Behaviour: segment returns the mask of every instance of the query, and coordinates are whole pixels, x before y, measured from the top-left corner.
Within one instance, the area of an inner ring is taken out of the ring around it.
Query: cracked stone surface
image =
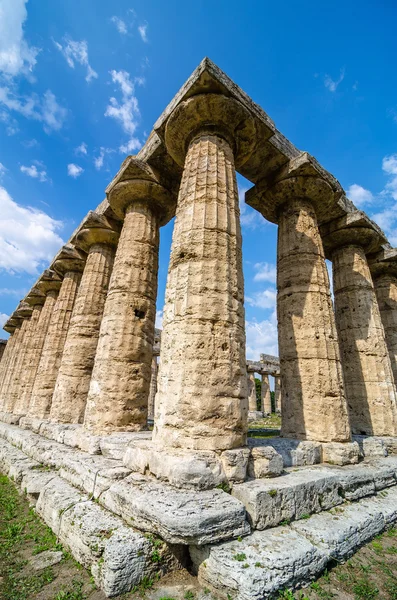
[[[394,275],[382,274],[374,280],[375,291],[383,326],[395,383],[397,380],[397,277]]]

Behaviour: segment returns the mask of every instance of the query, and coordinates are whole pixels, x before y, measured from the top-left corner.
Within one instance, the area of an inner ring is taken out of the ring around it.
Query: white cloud
[[[259,360],[260,354],[263,353],[278,356],[278,339],[276,315],[273,313],[270,319],[259,321],[254,320],[250,321],[246,320],[246,351],[247,359],[252,360]]]
[[[10,296],[15,297],[20,300],[21,299],[25,297],[28,291],[26,288],[20,289],[0,288],[0,296]]]
[[[23,272],[35,275],[45,266],[64,243],[58,233],[63,227],[62,222],[55,220],[47,214],[35,208],[22,206],[13,200],[4,187],[0,187],[0,213],[2,217],[0,221],[0,268],[10,273]]]
[[[332,92],[336,91],[339,85],[343,80],[345,76],[345,70],[343,67],[340,71],[340,74],[338,79],[334,80],[328,75],[326,73],[324,80],[324,84],[327,89]]]
[[[140,149],[142,146],[142,144],[138,138],[133,137],[126,143],[121,145],[119,148],[120,153],[129,154]]]
[[[10,87],[0,87],[0,104],[4,105],[9,111],[17,112],[26,118],[36,120],[43,123],[43,126],[46,133],[50,133],[53,130],[57,131],[62,127],[67,115],[67,110],[58,104],[55,96],[51,90],[47,90],[41,99],[36,93],[29,96],[19,97],[12,91]]]
[[[157,312],[156,310],[155,326],[156,328],[161,329],[162,329],[163,323],[163,310],[158,310]]]
[[[352,184],[347,190],[347,194],[348,196],[358,208],[359,208],[366,204],[370,204],[374,199],[373,194],[368,190],[357,184]]]
[[[36,139],[32,138],[34,139],[23,141],[22,144],[25,148],[31,148],[39,146],[39,144]]]
[[[105,155],[110,153],[114,151],[112,150],[104,147],[100,147],[100,152],[98,156],[94,158],[94,165],[97,170],[99,170],[103,167]]]
[[[126,23],[121,19],[116,16],[112,16],[110,20],[111,20],[111,22],[115,24],[116,27],[120,34],[127,34],[128,30]]]
[[[2,328],[8,320],[10,317],[11,316],[4,313],[0,313],[0,327]]]
[[[74,178],[76,178],[82,174],[84,170],[83,168],[73,163],[69,164],[68,163],[67,169],[68,175]]]
[[[132,151],[141,147],[139,140],[134,135],[138,125],[138,120],[140,115],[138,101],[135,95],[135,84],[142,85],[144,82],[143,78],[137,78],[131,82],[130,74],[125,71],[118,71],[112,70],[110,73],[113,83],[117,84],[120,88],[122,97],[121,102],[114,97],[110,98],[108,107],[106,107],[105,116],[110,117],[119,122],[124,132],[130,135],[130,140],[119,147],[120,152],[127,153]]]
[[[68,64],[71,68],[75,68],[75,63],[79,64],[87,68],[87,73],[85,78],[88,83],[94,78],[98,78],[98,74],[93,70],[89,63],[88,54],[88,46],[87,41],[83,40],[79,42],[73,40],[65,36],[63,46],[54,40],[55,47],[56,46],[64,56]]]
[[[40,182],[44,182],[47,181],[47,174],[45,170],[44,169],[40,171],[37,169],[36,165],[32,165],[29,167],[22,165],[20,168],[21,172],[27,175],[32,178],[37,178]]]
[[[255,229],[263,226],[268,223],[260,213],[245,203],[245,193],[247,190],[247,188],[239,188],[238,192],[239,194],[240,220],[242,228],[251,229]]]
[[[33,69],[36,63],[36,57],[40,50],[29,45],[24,38],[23,26],[27,16],[26,4],[28,0],[2,0],[0,3],[0,71],[7,77],[14,77],[21,74],[29,74]]]
[[[276,283],[277,271],[276,265],[269,263],[263,262],[265,263],[257,263],[253,266],[257,273],[254,275],[254,281],[264,281],[272,283]]]
[[[143,24],[143,25],[138,26],[138,30],[141,37],[142,41],[146,43],[148,42],[147,31],[148,26],[147,24]]]
[[[0,164],[0,181],[5,174],[7,172],[7,168],[1,163]]]
[[[277,294],[275,289],[269,288],[259,292],[255,292],[252,296],[246,296],[245,300],[249,305],[260,308],[265,309],[275,309]]]
[[[84,142],[83,142],[75,149],[75,153],[78,154],[88,155],[87,154],[87,144]]]

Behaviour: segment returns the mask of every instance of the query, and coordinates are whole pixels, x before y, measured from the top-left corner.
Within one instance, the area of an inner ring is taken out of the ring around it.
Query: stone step
[[[177,489],[164,482],[160,482],[155,479],[134,474],[118,460],[88,454],[43,437],[30,431],[13,426],[0,423],[0,437],[21,450],[21,456],[33,458],[35,466],[43,465],[57,470],[59,476],[83,492],[94,498],[109,510],[123,518],[126,522],[143,531],[159,535],[167,542],[173,544],[206,544],[247,535],[250,529],[244,505],[237,499],[219,489],[206,490],[199,492],[192,490]]]
[[[346,503],[331,510],[294,523],[290,526],[281,526],[265,531],[256,531],[248,537],[211,546],[197,547],[190,547],[190,554],[201,584],[212,589],[219,598],[238,600],[258,600],[274,597],[279,590],[286,588],[294,589],[307,584],[318,576],[332,559],[345,560],[359,547],[397,521],[397,488],[390,488],[379,493],[376,497],[363,499],[357,502]]]
[[[329,467],[325,465],[308,467],[293,470],[280,477],[264,480],[253,480],[233,486],[232,495],[243,503],[249,516],[249,520],[253,528],[261,530],[279,525],[281,523],[300,519],[308,515],[326,510],[339,505],[345,500],[357,500],[366,496],[374,495],[378,491],[393,486],[397,484],[397,457],[389,457],[354,466],[336,467]]]

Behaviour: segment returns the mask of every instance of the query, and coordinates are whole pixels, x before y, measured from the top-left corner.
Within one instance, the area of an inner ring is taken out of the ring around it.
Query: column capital
[[[215,135],[226,139],[233,150],[235,158],[235,163],[237,168],[246,162],[252,154],[257,143],[256,127],[254,119],[246,107],[237,100],[218,93],[206,93],[195,95],[182,102],[174,109],[167,122],[165,132],[165,143],[168,151],[177,164],[183,167],[188,147],[192,140],[202,134]]]
[[[21,301],[14,312],[13,316],[21,317],[22,319],[29,318],[31,315],[33,311],[33,307],[26,302],[25,301]]]
[[[83,272],[86,258],[86,254],[79,250],[72,244],[69,243],[64,245],[55,257],[50,267],[50,268],[54,270],[62,277],[68,272]]]
[[[61,287],[62,281],[61,277],[54,271],[50,269],[46,269],[40,277],[36,285],[36,286],[43,294],[47,295],[51,291],[59,291],[60,287]]]
[[[25,298],[25,302],[32,306],[39,305],[43,305],[45,301],[45,293],[42,292],[39,287],[35,285],[31,289]]]
[[[109,204],[112,210],[119,219],[123,220],[128,206],[135,202],[140,201],[152,205],[159,215],[160,219],[160,225],[164,225],[171,219],[175,212],[176,198],[167,188],[163,183],[157,173],[146,163],[133,157],[129,157],[123,164],[119,172],[106,189],[106,193]]]
[[[326,258],[331,258],[332,254],[335,250],[344,246],[360,246],[366,253],[371,253],[378,252],[387,240],[380,228],[362,211],[354,211],[340,218],[336,219],[324,224],[320,228],[320,235],[321,235]]]
[[[19,327],[20,327],[23,319],[22,318],[15,315],[15,312],[7,321],[4,325],[3,328],[6,332],[12,334],[18,326]]]
[[[378,253],[367,256],[368,263],[371,273],[373,279],[387,275],[391,277],[397,277],[397,248],[392,248],[389,244],[385,244]]]
[[[103,215],[98,214],[93,211],[90,211],[81,224],[78,230],[74,235],[72,239],[73,245],[87,253],[88,253],[92,245],[101,244],[116,247],[118,242],[121,228],[120,224],[112,221]]]

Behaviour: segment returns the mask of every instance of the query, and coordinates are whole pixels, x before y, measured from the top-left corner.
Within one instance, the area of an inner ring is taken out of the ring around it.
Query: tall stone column
[[[77,294],[63,352],[51,406],[50,420],[54,422],[71,423],[83,423],[86,403],[97,346],[104,307],[114,260],[115,250],[118,239],[118,233],[109,221],[104,217],[90,211],[72,242],[75,246],[87,252],[87,258],[80,285]]]
[[[116,254],[103,314],[84,418],[84,428],[97,433],[117,431],[134,431],[146,428],[153,347],[156,305],[159,237],[159,226],[169,218],[168,213],[173,204],[171,196],[148,165],[136,159],[129,159],[107,190],[107,198],[114,213],[124,221]]]
[[[274,376],[275,384],[274,396],[275,400],[275,412],[277,413],[281,413],[281,380],[280,375],[276,375]]]
[[[332,254],[335,306],[336,318],[343,361],[345,385],[348,402],[352,432],[357,434],[393,436],[397,434],[397,396],[385,336],[373,283],[363,247],[354,243],[335,248]]]
[[[155,407],[155,398],[157,391],[158,364],[156,355],[153,355],[152,362],[152,366],[151,375],[149,396],[148,407],[148,419],[154,419]]]
[[[31,365],[33,343],[36,335],[40,316],[42,310],[44,298],[42,294],[38,293],[29,303],[33,309],[26,334],[23,351],[20,353],[17,365],[14,374],[14,379],[10,394],[10,412],[16,415],[25,416],[27,412],[27,408],[22,400],[22,387],[24,379],[27,373],[30,373]]]
[[[396,273],[389,272],[383,273],[378,276],[374,279],[374,285],[384,331],[387,346],[391,363],[395,383],[397,386],[397,263],[396,266]]]
[[[2,397],[3,411],[7,413],[11,413],[13,408],[12,393],[15,379],[15,375],[18,371],[21,359],[24,353],[27,334],[29,328],[31,315],[33,310],[31,306],[22,301],[15,312],[17,316],[23,319],[10,363],[2,387]]]
[[[48,418],[57,376],[62,357],[63,350],[77,291],[81,278],[81,272],[84,266],[83,255],[74,248],[69,246],[64,246],[52,266],[63,278],[58,297],[52,313],[33,387],[28,416],[38,418]]]
[[[239,102],[217,94],[205,94],[192,97],[178,105],[167,123],[165,139],[168,150],[176,162],[184,168],[178,199],[166,291],[153,439],[159,454],[162,449],[221,450],[236,448],[245,444],[247,429],[247,382],[240,219],[235,165],[247,158],[255,142],[255,131],[250,115]]]
[[[271,400],[270,386],[269,381],[269,373],[261,373],[261,408],[262,412],[266,415],[270,415],[272,413]]]
[[[9,333],[10,333],[10,337],[8,341],[5,353],[3,356],[2,362],[0,366],[0,411],[3,411],[4,403],[3,389],[3,385],[7,376],[9,372],[11,362],[15,348],[17,344],[19,334],[22,321],[22,319],[18,319],[11,317],[7,322],[3,328]]]
[[[7,342],[7,340],[0,340],[0,365],[3,359],[6,348]]]
[[[250,371],[247,375],[248,375],[248,410],[251,412],[256,412],[257,410],[256,384],[255,381],[255,373]]]

